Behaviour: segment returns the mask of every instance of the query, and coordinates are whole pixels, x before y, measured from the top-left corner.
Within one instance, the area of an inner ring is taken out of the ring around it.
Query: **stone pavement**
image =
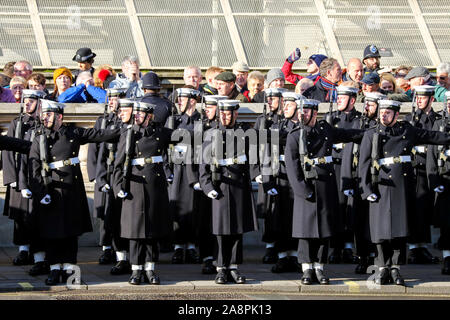
[[[93,293],[98,292],[122,293],[134,291],[165,294],[172,293],[212,293],[216,292],[227,293],[268,294],[272,297],[277,294],[299,294],[333,296],[402,296],[406,297],[419,296],[432,296],[450,299],[450,276],[441,275],[441,265],[408,265],[402,266],[401,272],[406,281],[406,286],[387,285],[376,288],[372,282],[367,280],[371,275],[357,275],[353,273],[355,265],[325,265],[326,274],[332,279],[330,285],[301,285],[300,280],[301,274],[295,273],[274,274],[270,272],[271,266],[260,263],[264,248],[244,247],[244,263],[240,268],[241,272],[247,277],[247,283],[240,285],[234,284],[218,285],[214,283],[214,275],[204,275],[200,273],[201,265],[174,265],[170,264],[172,253],[160,253],[160,261],[157,265],[157,271],[161,279],[161,285],[157,286],[146,285],[134,286],[128,284],[128,275],[120,276],[112,276],[109,272],[111,265],[98,265],[97,261],[101,249],[97,247],[80,247],[78,257],[81,270],[82,283],[76,291],[80,293],[85,292]],[[29,291],[34,292],[63,293],[69,290],[66,285],[62,285],[51,287],[45,285],[46,276],[32,277],[28,275],[29,266],[12,266],[12,260],[17,253],[17,248],[3,247],[0,251],[0,292],[6,293],[23,292]],[[438,255],[439,251],[433,250],[434,255]]]

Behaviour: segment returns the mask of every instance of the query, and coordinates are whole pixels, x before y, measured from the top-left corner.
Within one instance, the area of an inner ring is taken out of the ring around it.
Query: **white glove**
[[[352,197],[354,194],[354,190],[352,189],[347,189],[349,190],[344,190],[343,192],[345,196],[350,197]]]
[[[172,183],[173,181],[173,177],[174,177],[172,173],[167,179],[167,182]]]
[[[218,196],[218,192],[214,190],[213,190],[209,192],[207,196],[212,199],[216,199]]]
[[[309,194],[308,195],[306,198],[307,199],[312,198],[313,194],[313,192],[312,192]]]
[[[120,190],[118,194],[117,195],[118,197],[123,199],[124,198],[128,195],[128,193],[123,191],[124,190]]]
[[[262,184],[263,182],[262,175],[258,175],[255,179],[255,180],[258,184]]]
[[[108,185],[110,184],[105,184],[101,189],[101,191],[106,193],[112,188]]]
[[[16,182],[12,182],[9,186],[12,188],[16,188],[17,187],[17,183]]]
[[[275,188],[271,188],[273,189],[270,189],[267,193],[272,196],[274,196],[278,195],[278,193],[276,189]]]
[[[442,193],[444,190],[444,186],[442,185],[439,186],[434,189],[434,191],[437,193]]]
[[[23,198],[30,199],[32,196],[32,192],[28,189],[22,189],[21,192]]]
[[[374,194],[369,195],[367,198],[368,201],[374,202],[378,199],[377,195],[373,193]]]
[[[202,191],[202,189],[199,182],[198,182],[196,183],[195,183],[193,187],[194,189],[194,190],[198,191]]]
[[[46,194],[41,200],[40,203],[46,205],[50,204],[51,200],[51,199],[50,195]]]

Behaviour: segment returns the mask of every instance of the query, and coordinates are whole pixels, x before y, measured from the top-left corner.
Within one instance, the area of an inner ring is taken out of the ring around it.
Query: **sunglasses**
[[[442,81],[446,81],[448,78],[448,76],[441,76],[437,78]]]
[[[399,73],[400,74],[396,74],[395,77],[396,78],[405,78],[407,74]]]

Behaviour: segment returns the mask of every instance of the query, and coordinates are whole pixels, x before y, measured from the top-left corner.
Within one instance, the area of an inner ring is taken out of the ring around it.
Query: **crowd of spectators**
[[[204,83],[201,69],[196,66],[185,67],[183,79],[185,85],[191,86],[206,95],[224,95],[231,99],[237,99],[243,102],[264,102],[263,92],[264,88],[283,88],[287,81],[295,86],[295,92],[322,102],[336,101],[337,97],[335,87],[346,81],[354,81],[359,85],[360,93],[357,98],[357,102],[364,102],[364,92],[380,92],[387,95],[390,99],[405,102],[413,101],[414,87],[421,85],[432,85],[436,87],[434,99],[439,102],[444,101],[446,91],[450,90],[450,64],[445,62],[439,64],[436,68],[435,78],[424,66],[401,65],[395,68],[381,66],[381,57],[376,45],[369,45],[364,49],[362,59],[356,57],[349,59],[346,66],[341,66],[337,60],[322,54],[314,54],[308,57],[306,75],[292,73],[294,63],[301,58],[301,51],[297,48],[285,60],[281,68],[270,69],[265,75],[259,71],[251,71],[246,63],[238,61],[233,64],[231,72],[216,66],[212,66],[206,70]],[[33,72],[33,66],[27,61],[8,62],[0,75],[0,102],[21,102],[22,90],[27,89],[45,90],[47,99],[67,103],[104,103],[106,99],[106,89],[111,88],[127,88],[126,98],[136,99],[144,97],[145,91],[142,86],[143,75],[141,71],[138,58],[134,56],[127,56],[122,59],[121,72],[116,73],[112,66],[105,64],[94,67],[96,54],[89,48],[79,48],[72,60],[79,65],[75,71],[64,66],[53,71],[53,87],[49,91],[44,74]]]

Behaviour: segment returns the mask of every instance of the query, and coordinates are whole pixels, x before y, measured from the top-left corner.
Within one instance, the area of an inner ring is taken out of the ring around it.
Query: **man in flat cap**
[[[73,71],[72,70],[73,79],[73,83],[76,83],[76,80],[80,72],[87,71],[88,71],[93,75],[95,70],[96,69],[92,66],[94,62],[94,58],[96,57],[96,54],[92,52],[93,51],[89,48],[82,48],[78,49],[75,55],[72,59],[72,61],[76,61],[78,64],[78,69]]]
[[[219,95],[227,96],[229,100],[230,99],[234,99],[238,100],[242,102],[248,102],[248,99],[241,93],[239,91],[236,87],[236,76],[232,72],[226,71],[217,75],[215,79],[216,79],[218,94]]]
[[[239,61],[238,61],[233,64],[232,69],[233,74],[236,76],[236,89],[241,93],[243,93],[248,90],[247,85],[247,78],[250,70],[248,66],[245,62]]]

